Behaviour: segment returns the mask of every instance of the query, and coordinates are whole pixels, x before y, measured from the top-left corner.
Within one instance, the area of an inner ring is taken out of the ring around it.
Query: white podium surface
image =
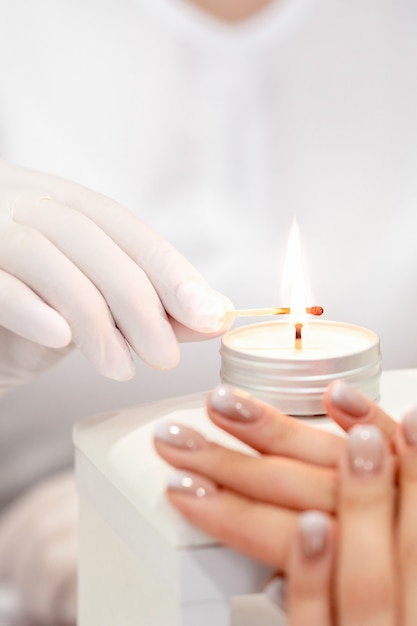
[[[77,479],[80,503],[79,615],[78,626],[213,626],[279,626],[286,623],[285,618],[261,593],[270,569],[218,543],[185,521],[170,505],[165,496],[165,486],[171,470],[155,453],[152,442],[156,421],[176,421],[193,426],[209,438],[240,449],[245,446],[214,426],[207,417],[204,406],[205,393],[163,401],[88,418],[78,423],[74,430]],[[397,420],[404,406],[417,403],[417,370],[384,371],[381,380],[381,405]],[[311,418],[308,422],[318,427],[341,432],[328,418]]]

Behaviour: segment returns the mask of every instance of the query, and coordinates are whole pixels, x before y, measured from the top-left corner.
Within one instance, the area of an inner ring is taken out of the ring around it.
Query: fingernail
[[[384,442],[383,437],[380,431],[376,426],[369,425],[363,426],[355,426],[348,432],[348,438],[347,447],[352,471],[356,474],[361,475],[374,474],[378,472],[382,465],[384,454]]]
[[[265,595],[272,603],[278,607],[285,613],[287,609],[287,584],[284,578],[280,577],[275,577],[267,584],[264,590]]]
[[[330,528],[330,522],[329,518],[326,514],[319,511],[307,511],[300,514],[299,522],[300,540],[300,545],[304,556],[308,558],[313,558],[320,555],[324,551],[326,544],[328,535]]]
[[[333,386],[331,393],[331,398],[334,403],[353,417],[360,418],[366,415],[370,406],[370,401],[361,393],[349,384],[344,381],[337,381]]]
[[[223,385],[220,385],[212,391],[209,397],[209,402],[210,406],[224,417],[241,422],[252,422],[261,416],[262,412],[262,407],[257,401],[244,391]]]
[[[417,407],[413,406],[410,406],[405,409],[402,420],[404,431],[405,438],[408,444],[417,447]]]
[[[172,446],[189,450],[197,450],[205,447],[209,444],[202,435],[193,429],[183,425],[166,422],[160,422],[157,426],[154,434],[156,439]]]
[[[194,473],[181,471],[176,471],[171,474],[168,483],[169,490],[172,490],[182,492],[198,498],[214,495],[217,491],[216,485],[212,482]]]
[[[202,282],[195,280],[190,280],[180,284],[176,291],[176,297],[181,304],[186,310],[187,321],[194,330],[205,332],[215,332],[219,330],[223,327],[226,316],[226,308],[232,308],[231,303],[221,294],[211,289]]]

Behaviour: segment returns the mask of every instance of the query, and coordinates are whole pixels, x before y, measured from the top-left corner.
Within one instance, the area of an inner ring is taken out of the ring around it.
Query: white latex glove
[[[221,333],[226,307],[230,308],[225,298],[212,290],[193,267],[170,245],[128,210],[109,198],[57,177],[23,169],[0,161],[0,328],[0,391],[53,364],[71,343],[78,347],[101,375],[124,381],[135,375],[130,347],[150,366],[168,370],[177,364],[179,357],[178,340],[202,339]],[[186,224],[179,223],[178,228],[186,228]]]
[[[4,581],[15,589],[20,604],[18,616],[25,626],[73,626],[76,622],[77,521],[77,499],[74,474],[70,472],[54,476],[36,486],[23,495],[4,512],[0,518],[0,581]]]

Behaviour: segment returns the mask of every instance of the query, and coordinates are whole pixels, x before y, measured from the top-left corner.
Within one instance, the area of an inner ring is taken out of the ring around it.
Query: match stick
[[[284,315],[288,315],[291,313],[291,309],[289,308],[279,308],[239,309],[231,311],[226,314],[228,318],[249,317],[267,316]],[[312,315],[317,316],[321,316],[324,311],[323,307],[319,306],[314,306],[312,307],[306,308],[306,313]]]

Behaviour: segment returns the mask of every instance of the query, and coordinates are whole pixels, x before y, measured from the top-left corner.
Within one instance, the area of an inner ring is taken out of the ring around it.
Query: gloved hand
[[[76,622],[76,578],[77,556],[77,500],[74,473],[68,472],[50,478],[31,489],[8,508],[0,517],[0,580],[12,585],[16,591],[20,606],[20,616],[25,626],[73,626]]]
[[[57,177],[23,169],[0,161],[0,368],[0,391],[49,366],[73,345],[77,346],[101,375],[120,380],[129,379],[135,374],[130,348],[151,366],[168,370],[177,364],[179,357],[178,340],[202,339],[221,333],[226,307],[231,308],[225,298],[212,290],[193,267],[170,245],[125,208],[109,198]]]

